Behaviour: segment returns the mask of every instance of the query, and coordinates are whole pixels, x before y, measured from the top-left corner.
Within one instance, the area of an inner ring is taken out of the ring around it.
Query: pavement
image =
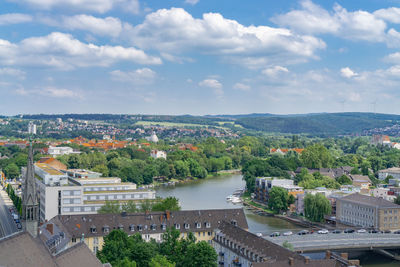
[[[0,189],[0,238],[7,236],[13,233],[18,231],[15,221],[13,219],[9,210],[10,207],[14,207],[15,210],[15,208],[11,200],[8,196],[6,190],[5,192],[1,186]]]

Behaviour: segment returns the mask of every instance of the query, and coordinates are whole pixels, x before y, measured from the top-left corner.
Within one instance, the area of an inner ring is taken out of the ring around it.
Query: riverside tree
[[[323,222],[324,220],[324,216],[330,214],[331,212],[331,205],[329,201],[323,194],[317,193],[316,195],[308,194],[305,196],[304,201],[304,210],[306,218],[312,221],[317,222]]]

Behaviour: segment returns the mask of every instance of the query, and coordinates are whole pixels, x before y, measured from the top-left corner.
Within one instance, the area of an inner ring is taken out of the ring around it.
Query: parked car
[[[326,229],[322,229],[318,231],[318,234],[327,234],[330,232]]]
[[[311,233],[307,230],[303,230],[297,233],[299,235],[305,235]]]
[[[380,232],[374,229],[372,229],[367,232],[369,233],[378,233]]]
[[[293,232],[291,231],[287,231],[289,232],[285,232],[284,231],[283,236],[289,236],[293,235]]]
[[[389,230],[385,230],[381,232],[387,234],[391,233],[391,231]]]
[[[398,231],[394,231],[393,234],[400,234],[400,230],[396,230]]]
[[[276,237],[280,236],[280,233],[279,232],[275,232],[271,234],[270,233],[270,237]]]
[[[359,229],[358,228],[357,233],[366,233],[368,232],[364,229]]]
[[[334,234],[338,234],[342,233],[342,231],[338,229],[336,229],[331,232]]]
[[[346,229],[345,228],[344,233],[353,233],[356,231],[353,229]]]

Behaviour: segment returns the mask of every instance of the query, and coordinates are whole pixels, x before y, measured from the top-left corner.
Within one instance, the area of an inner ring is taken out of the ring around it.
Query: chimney
[[[53,225],[54,224],[50,223],[46,225],[46,229],[52,236],[53,234]]]
[[[289,262],[289,266],[294,266],[294,258],[292,257],[290,257],[288,258]]]
[[[330,259],[331,257],[331,251],[329,250],[327,250],[325,254],[325,259]]]
[[[168,222],[170,218],[170,211],[168,210],[166,210],[166,218]]]
[[[310,257],[306,256],[304,257],[305,261],[305,264],[309,264],[310,262]]]
[[[341,252],[340,257],[346,260],[348,260],[348,253],[342,253]]]

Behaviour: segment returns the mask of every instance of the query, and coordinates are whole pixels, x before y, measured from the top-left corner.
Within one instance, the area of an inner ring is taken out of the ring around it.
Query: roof
[[[371,183],[371,181],[368,176],[364,175],[350,175],[351,180],[354,182],[366,182]]]
[[[386,173],[384,172],[392,173],[400,173],[400,167],[394,167],[386,169],[382,170],[379,170],[378,173]]]
[[[19,232],[9,236],[0,240],[0,266],[32,266],[65,267],[83,266],[88,267],[99,267],[103,265],[100,262],[84,243],[80,243],[66,250],[55,256],[52,256],[43,243],[39,238],[33,238],[28,232]]]
[[[218,235],[222,234],[226,238],[234,243],[239,244],[242,248],[245,247],[260,257],[264,258],[265,261],[273,262],[280,261],[286,261],[290,257],[296,259],[301,260],[305,259],[300,255],[263,238],[259,237],[258,236],[228,222],[224,221],[218,228],[220,231],[214,239],[214,241],[224,246],[224,244],[217,241]],[[238,249],[234,249],[230,247],[229,249],[236,252],[236,253],[241,254]],[[245,257],[244,255],[241,256]]]
[[[289,260],[288,258],[287,260],[276,262],[261,262],[253,263],[252,266],[255,267],[289,267],[293,266],[298,267],[322,267],[320,266],[329,267],[333,267],[340,266],[335,259],[327,259],[313,260],[309,260],[309,262],[306,262],[305,259],[300,260],[296,259],[294,259],[293,265],[290,265]]]
[[[35,167],[36,166],[41,169],[45,172],[51,175],[63,175],[65,174],[52,167],[44,163],[35,163]]]
[[[360,204],[371,206],[379,208],[396,208],[400,209],[400,205],[398,205],[382,198],[378,198],[370,196],[364,195],[357,193],[355,193],[338,199],[338,201],[345,201]]]
[[[216,209],[212,210],[190,210],[182,211],[160,212],[139,213],[105,214],[69,215],[59,215],[56,217],[59,222],[63,224],[63,228],[72,236],[81,237],[83,233],[85,237],[104,236],[104,227],[108,226],[110,231],[114,229],[118,229],[121,224],[125,232],[131,234],[138,231],[137,226],[142,225],[142,234],[151,233],[162,233],[166,230],[162,230],[161,225],[165,224],[167,228],[176,226],[174,225],[179,223],[181,232],[212,231],[217,228],[222,221],[230,221],[235,220],[240,227],[247,229],[248,225],[243,209]],[[184,224],[188,224],[190,229],[185,229]],[[151,224],[155,226],[155,230],[150,229]],[[93,226],[96,228],[95,232],[90,231]],[[200,223],[200,228],[196,228],[196,223]],[[134,231],[131,231],[130,226],[134,225]],[[205,224],[209,222],[209,227]]]

